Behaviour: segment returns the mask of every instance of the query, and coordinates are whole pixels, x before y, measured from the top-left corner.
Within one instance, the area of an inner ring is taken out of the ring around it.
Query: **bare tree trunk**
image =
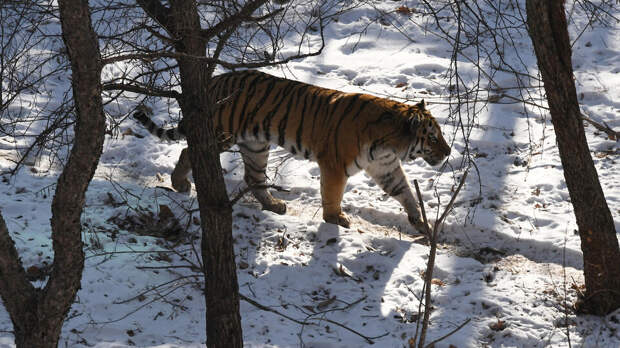
[[[546,93],[559,148],[564,174],[578,225],[584,259],[584,270],[586,289],[586,295],[580,309],[585,312],[600,314],[606,314],[620,306],[620,252],[613,219],[604,197],[589,150],[581,118],[573,76],[571,60],[571,51],[563,1],[546,1],[526,0],[528,29],[534,46]]]
[[[228,197],[221,167],[217,139],[211,125],[214,103],[209,97],[209,87],[212,69],[198,57],[206,57],[206,48],[207,40],[201,27],[196,0],[183,0],[171,1],[169,9],[156,0],[137,0],[147,13],[177,38],[176,50],[187,55],[178,58],[182,95],[178,100],[182,111],[190,158],[200,211],[202,234],[202,257],[205,270],[206,330],[208,347],[242,348],[243,344],[241,321],[239,310],[239,296],[232,233],[232,206]]]
[[[44,289],[35,289],[28,280],[4,221],[0,215],[0,294],[13,323],[16,343],[17,347],[56,347],[59,339],[63,322],[79,288],[84,264],[84,256],[82,248],[80,220],[87,188],[94,174],[103,146],[105,123],[101,96],[100,75],[102,65],[96,36],[91,26],[88,2],[84,0],[60,0],[59,4],[63,38],[67,47],[73,74],[72,81],[77,120],[75,128],[74,145],[65,168],[59,178],[52,204],[52,217],[51,221],[54,256],[53,270]]]
[[[223,178],[217,141],[211,122],[214,104],[209,97],[210,69],[203,63],[193,58],[180,58],[179,67],[183,97],[179,100],[183,114],[192,169],[200,210],[202,232],[202,245],[201,249],[206,282],[205,287],[207,347],[243,347],[241,320],[239,312],[239,299],[232,233],[232,208]],[[183,52],[193,56],[205,57],[206,53],[206,41],[200,38],[201,29],[195,1],[177,1],[173,7],[173,14],[180,33]]]

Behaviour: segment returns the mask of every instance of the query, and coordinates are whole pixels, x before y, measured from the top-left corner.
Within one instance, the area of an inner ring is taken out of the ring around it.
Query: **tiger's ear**
[[[419,109],[423,111],[426,110],[426,103],[424,99],[423,99],[418,103],[416,105]]]

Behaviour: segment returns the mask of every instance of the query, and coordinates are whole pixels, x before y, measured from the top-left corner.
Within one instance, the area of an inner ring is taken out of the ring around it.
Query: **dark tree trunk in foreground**
[[[170,9],[157,0],[137,0],[144,10],[178,40],[176,44],[176,50],[184,55],[178,58],[182,95],[178,100],[183,114],[183,119],[192,166],[192,174],[196,188],[200,211],[202,234],[202,257],[205,270],[206,330],[208,347],[242,348],[243,344],[238,288],[232,233],[232,206],[228,197],[221,167],[217,139],[209,121],[213,113],[214,103],[209,97],[209,85],[213,69],[204,61],[197,57],[205,58],[207,40],[201,27],[196,1],[192,0],[179,0],[170,2]]]
[[[101,98],[100,75],[102,65],[96,36],[91,26],[88,2],[84,0],[61,0],[59,3],[63,37],[71,60],[73,93],[76,111],[76,119],[74,144],[65,168],[59,178],[52,204],[52,217],[51,222],[54,257],[53,269],[45,287],[41,289],[35,289],[28,280],[4,221],[0,215],[0,294],[14,325],[15,340],[17,347],[56,347],[59,339],[63,322],[80,286],[84,262],[81,237],[81,225],[80,220],[87,188],[94,174],[103,146],[105,123]]]
[[[581,118],[573,76],[571,60],[571,50],[563,1],[547,1],[527,0],[527,18],[529,33],[531,37],[544,83],[566,181],[578,225],[584,259],[584,269],[586,294],[578,309],[584,312],[596,314],[605,314],[620,307],[620,253],[613,219],[604,197],[588,147]]]
[[[243,348],[241,320],[239,312],[239,299],[232,233],[232,207],[228,197],[221,167],[217,139],[209,121],[214,105],[209,96],[210,71],[205,64],[191,58],[182,58],[178,60],[183,95],[180,104],[186,124],[187,138],[194,181],[196,188],[200,211],[202,231],[202,245],[201,250],[206,280],[205,284],[207,347]],[[206,53],[206,41],[200,37],[201,29],[195,0],[175,1],[173,8],[173,13],[180,35],[184,53],[194,56],[204,57]]]

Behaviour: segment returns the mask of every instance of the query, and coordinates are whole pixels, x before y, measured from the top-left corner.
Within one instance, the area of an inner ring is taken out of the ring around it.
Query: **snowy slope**
[[[601,318],[566,314],[564,304],[574,302],[583,271],[580,242],[548,113],[504,100],[482,106],[469,140],[479,173],[472,170],[452,212],[446,219],[434,272],[433,303],[428,342],[446,334],[469,318],[469,324],[439,343],[437,347],[565,347],[571,344],[587,347],[620,347],[620,312]],[[352,330],[372,338],[376,347],[404,347],[415,334],[418,305],[429,248],[417,239],[400,206],[362,173],[350,178],[342,204],[353,220],[348,230],[322,221],[317,164],[291,158],[283,149],[273,149],[270,160],[273,181],[287,190],[273,193],[289,204],[286,216],[263,211],[250,195],[234,206],[234,230],[240,291],[247,297],[306,324],[296,323],[243,301],[241,305],[244,335],[247,347],[366,347],[370,343]],[[82,287],[63,329],[61,347],[199,347],[206,341],[201,275],[196,270],[200,235],[195,215],[195,191],[188,195],[168,191],[169,176],[185,144],[162,143],[153,137],[107,137],[100,165],[87,193],[87,204],[83,218],[86,261]],[[453,124],[449,110],[446,72],[450,65],[451,48],[432,33],[428,17],[414,12],[409,20],[396,13],[377,22],[377,11],[366,4],[342,16],[328,30],[324,54],[265,71],[329,88],[414,100],[424,98],[454,147],[448,164],[441,172],[421,161],[403,164],[409,180],[418,179],[430,217],[434,220],[439,203],[444,207],[462,171],[465,141]],[[5,177],[0,185],[0,207],[26,268],[51,262],[50,203],[56,176],[32,166],[22,169],[15,177]],[[579,97],[584,114],[620,129],[620,46],[618,25],[586,29],[573,46],[573,61]],[[620,232],[619,144],[587,126],[587,136],[607,201]],[[221,154],[230,193],[243,189],[242,159],[235,152]],[[13,347],[12,326],[7,313],[0,306],[0,347]],[[536,66],[528,36],[516,40],[525,63],[535,74]],[[155,223],[162,206],[170,207],[180,225]],[[571,22],[571,34],[576,37],[588,20],[576,13]],[[10,169],[10,145],[1,146],[0,171]],[[416,8],[415,1],[380,2],[381,9],[393,12],[401,4]],[[498,74],[497,80],[508,92],[516,81],[508,74]],[[140,126],[127,119],[121,128],[147,135]],[[167,108],[155,106],[156,121],[168,121]],[[462,61],[463,75],[475,76],[474,67]],[[158,231],[158,237],[142,235]],[[175,239],[175,232],[188,230]]]

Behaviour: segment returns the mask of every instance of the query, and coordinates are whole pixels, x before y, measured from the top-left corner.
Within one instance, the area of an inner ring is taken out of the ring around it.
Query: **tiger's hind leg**
[[[189,192],[191,188],[191,183],[188,177],[192,169],[190,160],[189,155],[188,148],[184,148],[181,153],[178,161],[171,175],[171,179],[173,188],[178,192]]]
[[[254,196],[262,204],[262,209],[271,211],[278,214],[283,214],[287,211],[285,202],[272,196],[267,189],[266,184],[267,179],[266,170],[268,162],[269,150],[269,144],[265,142],[257,142],[249,141],[238,144],[240,149],[245,168],[244,179]]]
[[[192,170],[191,163],[189,157],[189,152],[188,148],[184,148],[181,153],[178,161],[171,175],[172,187],[178,192],[189,192],[191,188],[191,183],[189,179],[189,175]],[[234,139],[229,136],[220,135],[218,139],[218,150],[220,153],[227,150],[233,145]]]

